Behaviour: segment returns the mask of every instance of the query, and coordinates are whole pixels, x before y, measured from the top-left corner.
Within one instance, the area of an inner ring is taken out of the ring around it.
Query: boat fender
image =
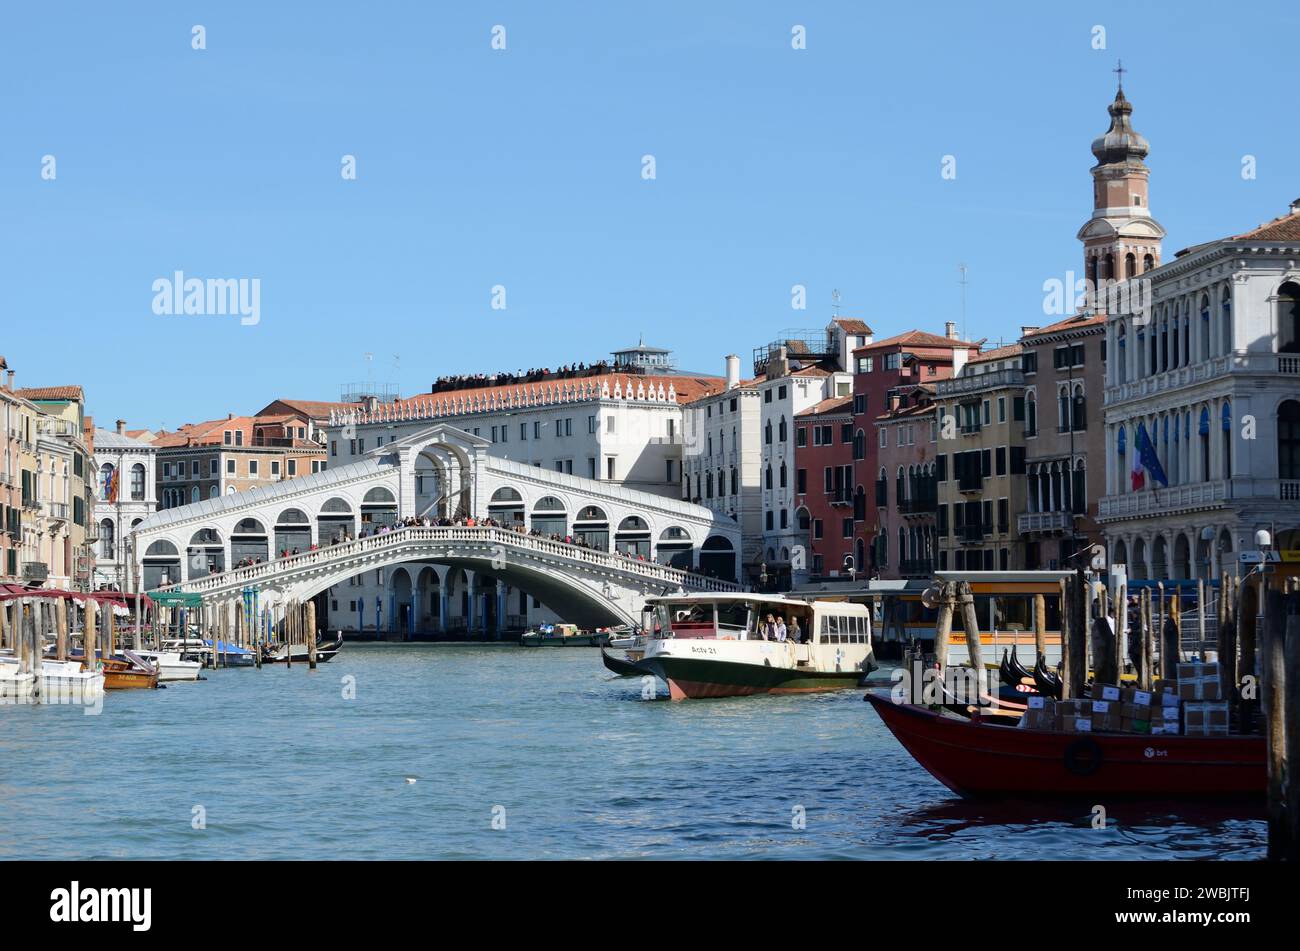
[[[1102,748],[1094,739],[1087,737],[1081,737],[1065,748],[1064,755],[1064,764],[1067,771],[1074,775],[1081,776],[1088,776],[1094,774],[1101,767],[1103,760]]]

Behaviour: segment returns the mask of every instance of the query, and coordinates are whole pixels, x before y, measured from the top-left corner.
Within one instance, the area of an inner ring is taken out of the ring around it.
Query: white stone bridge
[[[457,578],[493,578],[500,593],[506,584],[527,593],[561,616],[583,626],[638,622],[644,597],[682,590],[740,590],[735,582],[740,526],[705,507],[491,456],[486,441],[442,423],[372,451],[360,462],[156,513],[135,528],[133,549],[144,590],[191,590],[215,606],[237,601],[246,587],[257,588],[261,604],[274,608],[291,599],[304,601],[365,571],[403,564],[407,578],[436,577],[444,621]],[[409,517],[477,524],[403,526]],[[476,597],[468,598],[468,629],[475,630]],[[504,615],[504,594],[499,594],[498,620]],[[479,525],[487,519],[503,527]]]

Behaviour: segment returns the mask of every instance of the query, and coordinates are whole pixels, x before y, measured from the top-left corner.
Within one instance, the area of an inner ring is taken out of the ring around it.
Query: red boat
[[[1262,736],[1199,737],[1178,735],[1158,736],[1109,733],[1084,734],[1031,730],[942,716],[919,706],[893,703],[888,697],[868,693],[864,699],[872,705],[895,737],[921,765],[948,788],[966,798],[1001,797],[1090,797],[1201,798],[1264,797],[1266,792],[1265,744]]]

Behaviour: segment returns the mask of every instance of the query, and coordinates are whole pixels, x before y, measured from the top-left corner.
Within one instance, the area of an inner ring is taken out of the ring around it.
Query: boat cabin
[[[772,640],[769,625],[783,620],[788,641],[817,644],[871,644],[871,611],[867,606],[844,601],[813,601],[775,596],[742,593],[738,594],[703,594],[652,598],[647,601],[647,611],[651,616],[644,627],[655,637],[690,638],[726,640]]]

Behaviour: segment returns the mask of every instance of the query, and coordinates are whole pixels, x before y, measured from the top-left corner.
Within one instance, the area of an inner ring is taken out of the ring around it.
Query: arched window
[[[784,443],[787,439],[787,425],[785,417],[781,416],[779,423],[779,441]]]
[[[214,483],[210,486],[209,495],[209,499],[214,499],[218,498],[219,494],[219,490],[218,485]]]
[[[1300,284],[1288,282],[1279,287],[1277,306],[1277,324],[1278,328],[1277,353],[1300,353]]]
[[[99,482],[99,499],[102,501],[111,501],[112,484],[115,471],[115,467],[109,463],[105,463],[100,467]]]
[[[1278,456],[1279,478],[1283,480],[1300,480],[1300,403],[1295,400],[1287,400],[1280,405],[1278,412]]]
[[[770,491],[773,487],[773,470],[770,464],[765,468],[765,488]]]
[[[1143,270],[1144,272],[1152,270],[1155,267],[1153,255],[1149,254],[1145,254],[1143,261]]]
[[[112,520],[106,518],[100,522],[100,558],[107,560],[115,559],[115,527]]]
[[[196,503],[200,501],[200,489],[198,485],[194,485],[191,490],[191,503]]]
[[[1037,414],[1036,391],[1029,390],[1026,401],[1026,435],[1036,435],[1037,431]]]
[[[705,499],[712,499],[714,492],[714,478],[712,472],[706,473],[705,484]]]
[[[1125,256],[1126,273],[1126,277],[1131,279],[1136,276],[1137,272],[1136,267],[1136,256],[1130,252]]]
[[[1203,407],[1199,418],[1198,427],[1199,446],[1201,459],[1201,481],[1209,482],[1210,478],[1210,415],[1208,407]]]
[[[784,460],[781,464],[779,472],[779,485],[783,488],[787,487],[788,481],[787,466]]]
[[[1221,407],[1221,425],[1223,433],[1223,470],[1222,477],[1226,479],[1232,476],[1232,452],[1233,436],[1231,406],[1226,400]]]
[[[145,465],[137,463],[131,467],[130,487],[131,499],[134,501],[141,501],[145,499]]]
[[[1072,409],[1071,430],[1076,431],[1086,430],[1086,404],[1082,385],[1075,385],[1072,403]]]
[[[1200,301],[1201,332],[1200,336],[1201,358],[1208,359],[1211,354],[1211,331],[1210,300],[1208,294],[1203,294]]]
[[[1223,344],[1223,352],[1227,354],[1233,351],[1233,335],[1231,297],[1230,291],[1226,288],[1221,291],[1221,328]]]
[[[1117,330],[1118,363],[1116,371],[1116,376],[1117,382],[1122,383],[1126,382],[1127,378],[1127,333],[1126,324],[1120,323]]]
[[[772,442],[772,425],[770,420],[768,420],[765,425],[764,433],[765,443],[770,445]]]

